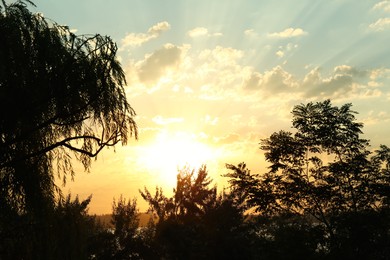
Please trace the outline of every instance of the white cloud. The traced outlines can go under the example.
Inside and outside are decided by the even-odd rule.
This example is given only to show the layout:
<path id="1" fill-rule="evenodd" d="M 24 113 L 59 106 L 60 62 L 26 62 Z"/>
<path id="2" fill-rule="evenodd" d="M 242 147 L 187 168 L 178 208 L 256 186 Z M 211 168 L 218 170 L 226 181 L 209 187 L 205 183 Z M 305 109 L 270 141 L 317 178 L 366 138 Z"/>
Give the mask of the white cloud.
<path id="1" fill-rule="evenodd" d="M 197 27 L 187 32 L 188 35 L 192 38 L 194 38 L 204 36 L 213 36 L 217 37 L 222 36 L 222 33 L 216 33 L 210 34 L 207 28 L 203 27 Z"/>
<path id="2" fill-rule="evenodd" d="M 272 33 L 268 34 L 269 37 L 274 38 L 290 38 L 295 37 L 302 36 L 307 34 L 307 32 L 300 28 L 290 28 L 292 27 L 285 29 L 284 31 Z"/>
<path id="3" fill-rule="evenodd" d="M 267 96 L 271 96 L 275 94 L 289 92 L 295 92 L 297 84 L 292 75 L 284 70 L 281 66 L 277 66 L 269 71 L 264 72 L 264 74 L 257 72 L 253 72 L 243 79 L 242 88 L 248 90 L 253 90 L 262 91 L 263 94 Z"/>
<path id="4" fill-rule="evenodd" d="M 252 72 L 248 77 L 244 78 L 242 86 L 243 89 L 252 90 L 258 90 L 262 81 L 262 76 L 260 73 L 256 72 Z"/>
<path id="5" fill-rule="evenodd" d="M 380 18 L 375 22 L 369 25 L 369 28 L 375 31 L 382 31 L 386 29 L 390 28 L 390 18 Z"/>
<path id="6" fill-rule="evenodd" d="M 379 85 L 374 83 L 372 77 L 371 79 L 372 71 L 362 70 L 346 65 L 335 66 L 332 74 L 326 77 L 323 77 L 318 67 L 311 70 L 305 77 L 301 85 L 301 89 L 305 97 L 315 97 L 338 98 L 347 98 L 353 96 L 357 98 L 378 97 L 381 93 L 376 87 Z"/>
<path id="7" fill-rule="evenodd" d="M 183 48 L 170 44 L 166 44 L 160 49 L 146 56 L 144 60 L 138 63 L 138 76 L 140 81 L 145 83 L 152 82 L 152 83 L 158 80 L 165 73 L 167 69 L 172 68 L 176 68 L 180 63 L 182 59 L 182 54 Z"/>
<path id="8" fill-rule="evenodd" d="M 165 22 L 160 22 L 148 29 L 148 34 L 151 35 L 157 35 L 157 36 L 161 34 L 161 33 L 170 29 L 170 24 L 168 22 L 164 21 Z"/>
<path id="9" fill-rule="evenodd" d="M 378 68 L 380 69 L 375 69 L 371 71 L 370 72 L 370 79 L 375 80 L 379 78 L 390 78 L 390 69 L 384 68 Z"/>
<path id="10" fill-rule="evenodd" d="M 202 36 L 208 35 L 208 29 L 203 27 L 197 27 L 193 29 L 189 31 L 188 30 L 188 35 L 193 38 L 197 37 Z"/>
<path id="11" fill-rule="evenodd" d="M 269 93 L 279 93 L 289 91 L 293 92 L 296 85 L 296 83 L 292 75 L 284 70 L 281 66 L 276 66 L 271 70 L 264 73 L 262 82 L 261 87 Z"/>
<path id="12" fill-rule="evenodd" d="M 283 51 L 279 50 L 275 53 L 277 57 L 278 56 L 280 58 L 281 58 L 285 55 Z"/>
<path id="13" fill-rule="evenodd" d="M 132 33 L 128 34 L 121 40 L 123 48 L 124 47 L 130 46 L 134 47 L 137 46 L 141 46 L 142 44 L 160 36 L 162 33 L 170 29 L 170 24 L 165 21 L 157 23 L 148 29 L 147 33 Z"/>
<path id="14" fill-rule="evenodd" d="M 390 12 L 390 1 L 384 0 L 386 1 L 382 1 L 374 5 L 373 10 L 382 10 L 386 12 Z"/>
<path id="15" fill-rule="evenodd" d="M 220 46 L 216 46 L 213 50 L 208 49 L 204 50 L 198 56 L 202 59 L 208 59 L 209 61 L 223 63 L 230 63 L 234 62 L 235 63 L 237 59 L 239 59 L 244 55 L 243 51 L 232 48 L 228 48 Z"/>
<path id="16" fill-rule="evenodd" d="M 353 84 L 352 76 L 344 74 L 336 74 L 331 76 L 327 78 L 323 78 L 320 72 L 320 68 L 315 68 L 309 72 L 305 77 L 303 81 L 302 87 L 304 92 L 305 92 L 305 96 L 310 97 L 328 97 L 333 95 L 337 92 L 341 92 L 345 95 L 352 91 Z"/>
<path id="17" fill-rule="evenodd" d="M 334 73 L 337 74 L 344 74 L 349 75 L 355 77 L 364 77 L 368 76 L 368 71 L 364 70 L 360 70 L 356 68 L 352 67 L 348 65 L 339 65 L 334 68 Z"/>

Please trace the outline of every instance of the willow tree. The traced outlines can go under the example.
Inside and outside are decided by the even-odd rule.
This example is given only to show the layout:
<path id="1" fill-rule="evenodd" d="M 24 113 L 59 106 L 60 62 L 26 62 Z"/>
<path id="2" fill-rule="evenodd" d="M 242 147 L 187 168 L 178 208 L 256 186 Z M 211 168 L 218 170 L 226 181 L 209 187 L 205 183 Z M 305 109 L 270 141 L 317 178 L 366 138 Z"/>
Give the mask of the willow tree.
<path id="1" fill-rule="evenodd" d="M 69 29 L 30 11 L 26 4 L 34 5 L 29 1 L 17 1 L 9 5 L 3 0 L 0 6 L 0 188 L 2 204 L 11 209 L 23 212 L 35 209 L 45 200 L 52 200 L 57 188 L 54 181 L 57 174 L 65 182 L 69 176 L 74 177 L 72 162 L 76 157 L 88 170 L 92 158 L 96 157 L 103 148 L 113 146 L 120 142 L 125 145 L 130 137 L 137 137 L 137 128 L 134 119 L 135 113 L 126 98 L 124 87 L 126 83 L 124 72 L 116 56 L 118 46 L 108 37 L 97 34 L 77 36 Z"/>

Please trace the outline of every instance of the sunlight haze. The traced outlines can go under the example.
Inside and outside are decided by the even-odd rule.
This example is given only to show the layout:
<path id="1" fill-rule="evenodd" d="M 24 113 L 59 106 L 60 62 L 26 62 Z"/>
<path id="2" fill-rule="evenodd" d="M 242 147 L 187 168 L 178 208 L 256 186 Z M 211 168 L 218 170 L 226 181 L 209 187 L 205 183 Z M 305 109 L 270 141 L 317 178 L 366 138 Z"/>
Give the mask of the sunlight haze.
<path id="1" fill-rule="evenodd" d="M 310 1 L 207 0 L 193 1 L 122 0 L 114 1 L 91 0 L 47 1 L 40 0 L 32 10 L 70 28 L 77 34 L 99 34 L 111 36 L 118 46 L 118 55 L 126 74 L 127 83 L 126 90 L 128 101 L 137 113 L 136 121 L 139 128 L 139 140 L 130 140 L 127 146 L 119 146 L 103 151 L 93 163 L 88 174 L 79 166 L 74 180 L 61 189 L 66 193 L 78 194 L 82 199 L 92 194 L 90 213 L 110 213 L 113 197 L 137 198 L 142 212 L 148 208 L 137 191 L 146 187 L 153 192 L 155 186 L 161 186 L 167 194 L 171 193 L 176 180 L 177 169 L 186 165 L 197 167 L 205 163 L 211 176 L 221 191 L 227 181 L 220 175 L 227 173 L 225 164 L 247 163 L 252 172 L 264 171 L 266 167 L 259 145 L 260 140 L 281 129 L 291 131 L 291 109 L 298 104 L 329 99 L 336 105 L 352 103 L 352 110 L 358 111 L 357 120 L 364 123 L 364 137 L 371 140 L 372 150 L 383 144 L 390 145 L 390 36 L 390 1 L 352 0 Z"/>

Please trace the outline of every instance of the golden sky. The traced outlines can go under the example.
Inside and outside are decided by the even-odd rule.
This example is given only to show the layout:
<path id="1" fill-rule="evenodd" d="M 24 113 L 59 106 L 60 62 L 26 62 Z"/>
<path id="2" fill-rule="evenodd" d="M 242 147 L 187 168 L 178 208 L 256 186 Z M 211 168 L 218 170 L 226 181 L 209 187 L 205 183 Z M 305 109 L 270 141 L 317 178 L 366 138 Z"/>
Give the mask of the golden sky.
<path id="1" fill-rule="evenodd" d="M 196 167 L 203 163 L 207 164 L 210 174 L 221 190 L 227 183 L 220 175 L 226 173 L 225 163 L 237 164 L 244 161 L 253 172 L 265 171 L 266 167 L 259 145 L 260 140 L 281 129 L 291 130 L 291 111 L 294 105 L 331 98 L 333 105 L 352 103 L 358 119 L 364 123 L 365 138 L 370 138 L 373 150 L 381 144 L 390 145 L 390 48 L 390 1 L 331 0 L 327 1 L 295 0 L 268 1 L 208 0 L 165 0 L 119 0 L 114 3 L 99 0 L 35 1 L 37 6 L 34 10 L 59 23 L 68 25 L 77 35 L 98 33 L 111 36 L 119 48 L 118 54 L 127 77 L 127 98 L 136 111 L 140 135 L 138 141 L 132 140 L 126 146 L 102 152 L 87 174 L 79 166 L 74 181 L 62 188 L 65 193 L 79 194 L 82 199 L 93 193 L 90 213 L 110 213 L 113 198 L 122 195 L 128 198 L 137 197 L 142 210 L 147 209 L 137 190 L 145 186 L 152 190 L 157 186 L 162 186 L 168 195 L 172 190 L 178 167 L 188 164 Z"/>

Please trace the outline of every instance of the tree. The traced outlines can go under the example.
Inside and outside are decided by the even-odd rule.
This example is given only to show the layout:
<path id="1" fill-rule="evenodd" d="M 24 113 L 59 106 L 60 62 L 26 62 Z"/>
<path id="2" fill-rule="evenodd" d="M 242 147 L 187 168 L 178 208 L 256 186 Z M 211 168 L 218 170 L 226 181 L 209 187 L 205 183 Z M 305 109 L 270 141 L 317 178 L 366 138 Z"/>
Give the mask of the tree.
<path id="1" fill-rule="evenodd" d="M 94 239 L 100 228 L 95 219 L 95 217 L 88 214 L 88 205 L 91 199 L 91 195 L 85 201 L 80 201 L 78 197 L 74 199 L 69 195 L 65 197 L 59 197 L 55 202 L 52 211 L 46 212 L 46 216 L 33 222 L 28 214 L 16 214 L 11 218 L 7 219 L 7 223 L 0 225 L 0 235 L 1 239 L 0 248 L 0 259 L 87 259 L 91 254 L 91 246 Z"/>
<path id="2" fill-rule="evenodd" d="M 270 163 L 269 171 L 261 175 L 251 175 L 244 165 L 227 167 L 234 171 L 228 175 L 234 192 L 243 192 L 250 206 L 254 207 L 257 212 L 264 216 L 299 216 L 308 220 L 314 224 L 324 227 L 327 244 L 320 245 L 325 251 L 329 250 L 334 254 L 338 254 L 343 251 L 350 250 L 347 255 L 356 257 L 363 252 L 368 258 L 374 251 L 373 247 L 366 247 L 389 239 L 387 233 L 390 226 L 384 227 L 385 221 L 375 222 L 381 225 L 378 229 L 366 224 L 362 219 L 374 219 L 380 215 L 386 215 L 388 208 L 388 195 L 390 190 L 389 165 L 389 148 L 382 145 L 380 149 L 371 153 L 369 149 L 369 141 L 361 138 L 363 124 L 355 121 L 355 112 L 351 110 L 351 104 L 346 104 L 340 107 L 332 106 L 331 101 L 327 100 L 322 102 L 303 104 L 294 107 L 292 112 L 294 132 L 280 131 L 261 141 L 261 148 L 265 153 L 266 161 Z M 350 241 L 351 236 L 357 237 L 362 243 L 350 243 L 348 248 L 345 243 L 345 239 Z M 367 233 L 372 232 L 369 237 Z"/>
<path id="3" fill-rule="evenodd" d="M 125 259 L 150 259 L 153 254 L 152 250 L 149 246 L 147 238 L 144 235 L 139 226 L 139 213 L 136 200 L 131 201 L 121 197 L 117 200 L 113 199 L 112 210 L 112 218 L 111 223 L 113 228 L 104 230 L 97 235 L 93 244 L 92 256 L 93 255 L 95 259 L 116 259 L 120 260 Z"/>
<path id="4" fill-rule="evenodd" d="M 173 191 L 173 196 L 169 198 L 164 195 L 161 188 L 157 188 L 154 196 L 147 189 L 140 191 L 142 196 L 150 205 L 150 211 L 158 216 L 158 221 L 155 226 L 154 246 L 157 254 L 155 258 L 180 259 L 249 259 L 250 253 L 250 238 L 248 226 L 245 222 L 244 210 L 230 194 L 223 194 L 217 195 L 217 191 L 215 186 L 211 186 L 212 181 L 208 176 L 206 166 L 202 166 L 196 171 L 187 167 L 180 170 L 177 176 L 177 184 Z"/>
<path id="5" fill-rule="evenodd" d="M 339 108 L 331 105 L 330 100 L 314 104 L 298 105 L 293 110 L 293 127 L 297 130 L 295 134 L 283 131 L 272 134 L 270 138 L 262 140 L 262 148 L 265 152 L 266 160 L 271 163 L 270 170 L 265 179 L 274 186 L 273 192 L 277 193 L 277 204 L 280 209 L 298 213 L 307 213 L 329 226 L 327 215 L 377 208 L 378 199 L 381 200 L 371 187 L 379 180 L 380 169 L 376 168 L 368 156 L 372 153 L 368 150 L 369 142 L 359 137 L 362 131 L 363 124 L 355 122 L 354 111 L 350 110 L 351 104 L 344 105 Z"/>
<path id="6" fill-rule="evenodd" d="M 172 217 L 174 218 L 186 216 L 187 217 L 198 217 L 205 214 L 208 207 L 216 199 L 216 187 L 209 188 L 211 181 L 208 176 L 207 170 L 205 164 L 203 166 L 199 168 L 197 173 L 195 176 L 195 170 L 188 167 L 188 166 L 181 169 L 177 175 L 177 181 L 176 188 L 173 189 L 174 196 L 171 198 L 166 197 L 163 193 L 162 188 L 156 188 L 156 192 L 154 196 L 145 188 L 144 191 L 140 191 L 141 196 L 150 204 L 150 211 L 157 215 L 160 221 L 162 221 Z"/>
<path id="7" fill-rule="evenodd" d="M 88 214 L 88 206 L 91 200 L 92 196 L 90 196 L 83 201 L 80 201 L 77 195 L 72 201 L 70 193 L 66 198 L 59 198 L 54 209 L 53 220 L 45 225 L 46 228 L 52 228 L 53 232 L 39 232 L 43 236 L 51 235 L 48 237 L 43 237 L 42 239 L 50 240 L 50 245 L 54 251 L 52 257 L 56 259 L 87 259 L 90 255 L 90 249 L 91 241 L 99 229 L 95 217 Z M 40 239 L 36 239 L 34 246 L 40 246 Z"/>
<path id="8" fill-rule="evenodd" d="M 134 120 L 135 112 L 127 101 L 124 87 L 126 83 L 125 75 L 116 57 L 117 45 L 108 37 L 97 34 L 77 36 L 70 31 L 68 27 L 59 25 L 45 18 L 40 14 L 34 14 L 29 11 L 26 4 L 33 2 L 20 0 L 8 5 L 4 0 L 0 6 L 0 180 L 0 191 L 4 204 L 21 213 L 37 210 L 44 204 L 50 203 L 53 199 L 56 188 L 54 181 L 56 174 L 62 177 L 65 183 L 69 176 L 73 178 L 72 160 L 76 157 L 88 170 L 92 158 L 96 157 L 103 148 L 113 146 L 120 142 L 124 145 L 132 135 L 137 136 L 137 128 Z"/>

